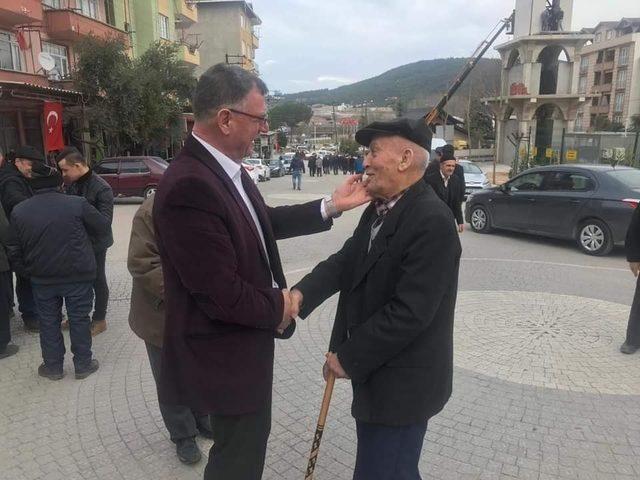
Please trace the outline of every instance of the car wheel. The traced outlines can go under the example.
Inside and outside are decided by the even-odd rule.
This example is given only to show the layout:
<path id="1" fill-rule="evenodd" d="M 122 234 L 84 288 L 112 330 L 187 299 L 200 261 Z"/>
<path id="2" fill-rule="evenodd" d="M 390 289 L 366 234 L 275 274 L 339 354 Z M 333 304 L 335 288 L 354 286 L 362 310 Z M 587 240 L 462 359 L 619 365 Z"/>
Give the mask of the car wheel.
<path id="1" fill-rule="evenodd" d="M 486 209 L 482 206 L 477 206 L 472 207 L 469 222 L 473 231 L 480 233 L 488 233 L 491 231 L 491 227 L 489 215 Z"/>
<path id="2" fill-rule="evenodd" d="M 145 199 L 149 198 L 152 195 L 156 193 L 157 187 L 155 186 L 148 186 L 144 191 L 143 195 Z"/>
<path id="3" fill-rule="evenodd" d="M 577 239 L 578 245 L 583 252 L 590 255 L 605 255 L 611 252 L 613 245 L 612 236 L 609 229 L 605 223 L 599 220 L 591 219 L 582 223 L 578 230 Z"/>

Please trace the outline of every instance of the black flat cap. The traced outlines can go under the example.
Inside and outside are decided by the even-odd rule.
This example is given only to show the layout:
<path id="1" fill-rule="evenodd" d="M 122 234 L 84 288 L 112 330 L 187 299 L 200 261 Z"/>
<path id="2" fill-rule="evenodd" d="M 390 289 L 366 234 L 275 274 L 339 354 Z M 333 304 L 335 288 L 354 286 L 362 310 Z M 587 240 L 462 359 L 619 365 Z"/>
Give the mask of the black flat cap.
<path id="1" fill-rule="evenodd" d="M 25 159 L 42 162 L 46 162 L 44 156 L 38 149 L 28 145 L 23 146 L 16 147 L 14 158 L 18 158 Z"/>
<path id="2" fill-rule="evenodd" d="M 390 121 L 383 122 L 379 121 L 373 122 L 365 127 L 357 131 L 355 135 L 355 140 L 360 144 L 367 147 L 376 136 L 400 136 L 417 144 L 430 152 L 432 135 L 431 129 L 426 124 L 424 119 L 413 120 L 405 118 L 400 118 Z"/>

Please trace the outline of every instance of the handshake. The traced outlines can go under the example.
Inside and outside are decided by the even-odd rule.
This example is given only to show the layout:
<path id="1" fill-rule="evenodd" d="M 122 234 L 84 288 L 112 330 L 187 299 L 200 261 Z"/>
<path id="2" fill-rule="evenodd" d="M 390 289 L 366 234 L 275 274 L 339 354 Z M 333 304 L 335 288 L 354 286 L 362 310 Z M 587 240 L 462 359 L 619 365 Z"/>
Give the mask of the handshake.
<path id="1" fill-rule="evenodd" d="M 284 303 L 284 309 L 282 321 L 277 328 L 278 333 L 282 334 L 289 326 L 298 315 L 303 301 L 303 295 L 299 290 L 295 289 L 290 291 L 287 289 L 283 289 L 282 292 Z"/>

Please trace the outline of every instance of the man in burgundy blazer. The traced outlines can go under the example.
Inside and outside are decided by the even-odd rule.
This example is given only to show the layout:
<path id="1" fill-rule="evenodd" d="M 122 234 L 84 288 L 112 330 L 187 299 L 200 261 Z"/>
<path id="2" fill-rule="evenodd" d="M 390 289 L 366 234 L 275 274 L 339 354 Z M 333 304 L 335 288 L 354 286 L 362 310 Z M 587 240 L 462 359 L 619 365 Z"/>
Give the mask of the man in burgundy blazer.
<path id="1" fill-rule="evenodd" d="M 276 240 L 328 230 L 340 212 L 369 201 L 368 194 L 354 175 L 334 192 L 332 198 L 299 205 L 269 208 L 239 162 L 252 151 L 254 137 L 268 130 L 265 99 L 266 87 L 256 76 L 237 67 L 220 64 L 212 67 L 200 77 L 194 98 L 195 126 L 183 149 L 164 174 L 156 195 L 153 216 L 165 280 L 166 324 L 159 395 L 161 403 L 186 405 L 197 411 L 210 413 L 214 440 L 204 478 L 208 480 L 257 480 L 261 478 L 271 422 L 271 399 L 275 336 L 291 336 L 295 324 L 290 321 L 299 313 L 289 297 L 277 247 Z"/>

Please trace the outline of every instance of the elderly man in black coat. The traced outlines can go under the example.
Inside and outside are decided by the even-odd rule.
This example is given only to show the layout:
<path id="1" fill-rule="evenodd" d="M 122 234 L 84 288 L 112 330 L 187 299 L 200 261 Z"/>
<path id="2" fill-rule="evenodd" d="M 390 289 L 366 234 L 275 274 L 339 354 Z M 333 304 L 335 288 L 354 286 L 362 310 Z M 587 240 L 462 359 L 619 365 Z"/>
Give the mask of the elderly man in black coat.
<path id="1" fill-rule="evenodd" d="M 639 275 L 640 271 L 640 209 L 636 208 L 627 232 L 625 243 L 626 255 L 631 271 L 635 277 L 639 279 L 636 286 L 633 302 L 629 317 L 625 342 L 620 348 L 621 352 L 627 354 L 634 354 L 640 347 L 640 279 Z"/>
<path id="2" fill-rule="evenodd" d="M 325 369 L 340 378 L 351 378 L 353 390 L 352 414 L 356 420 L 358 444 L 354 480 L 414 480 L 420 478 L 418 464 L 428 420 L 443 408 L 451 394 L 453 361 L 453 323 L 461 248 L 451 212 L 422 179 L 427 164 L 431 133 L 423 123 L 401 119 L 390 122 L 375 122 L 356 133 L 356 141 L 370 149 L 364 161 L 367 191 L 375 199 L 364 212 L 353 235 L 338 252 L 317 266 L 292 289 L 292 299 L 301 304 L 300 317 L 305 318 L 317 307 L 336 292 L 340 293 Z"/>
<path id="3" fill-rule="evenodd" d="M 455 168 L 458 166 L 456 160 L 451 153 L 443 148 L 442 154 L 440 158 L 440 168 L 436 171 L 427 171 L 424 176 L 424 181 L 430 185 L 438 196 L 451 210 L 455 218 L 460 234 L 464 229 L 464 222 L 462 210 L 462 202 L 464 198 L 464 184 L 460 183 L 459 178 L 455 173 Z"/>

